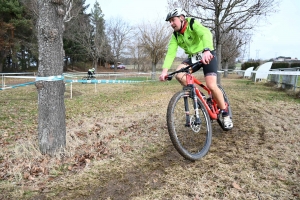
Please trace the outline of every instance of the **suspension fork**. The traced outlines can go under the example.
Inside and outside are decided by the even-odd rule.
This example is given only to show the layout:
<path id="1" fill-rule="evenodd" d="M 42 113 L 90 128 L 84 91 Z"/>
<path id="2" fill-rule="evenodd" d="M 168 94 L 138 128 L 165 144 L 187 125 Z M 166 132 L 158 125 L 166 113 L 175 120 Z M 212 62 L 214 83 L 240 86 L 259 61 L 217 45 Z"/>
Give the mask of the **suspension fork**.
<path id="1" fill-rule="evenodd" d="M 184 104 L 185 108 L 186 120 L 185 127 L 190 127 L 190 114 L 189 110 L 188 99 L 189 97 L 188 96 L 184 96 Z"/>
<path id="2" fill-rule="evenodd" d="M 185 110 L 186 116 L 186 122 L 185 126 L 188 127 L 191 125 L 190 122 L 190 114 L 188 102 L 188 98 L 191 97 L 193 100 L 193 106 L 195 110 L 195 113 L 196 119 L 194 123 L 194 125 L 200 125 L 201 121 L 200 122 L 199 110 L 199 106 L 197 102 L 197 97 L 195 89 L 195 87 L 192 83 L 192 85 L 189 85 L 183 89 L 188 89 L 189 91 L 189 96 L 185 96 L 184 99 Z"/>

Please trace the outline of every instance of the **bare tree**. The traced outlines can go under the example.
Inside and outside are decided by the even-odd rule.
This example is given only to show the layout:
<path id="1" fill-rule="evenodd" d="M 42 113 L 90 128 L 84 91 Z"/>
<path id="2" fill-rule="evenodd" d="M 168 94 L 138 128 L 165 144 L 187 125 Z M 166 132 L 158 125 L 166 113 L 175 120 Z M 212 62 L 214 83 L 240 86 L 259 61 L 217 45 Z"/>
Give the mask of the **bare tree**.
<path id="1" fill-rule="evenodd" d="M 93 59 L 93 68 L 97 69 L 99 59 L 106 55 L 106 50 L 108 45 L 107 40 L 105 33 L 105 29 L 104 24 L 105 22 L 103 16 L 102 11 L 98 2 L 96 2 L 92 10 L 91 9 L 91 14 L 87 15 L 88 14 L 82 14 L 74 18 L 71 22 L 66 24 L 66 33 L 65 38 L 74 42 L 74 44 L 81 47 L 81 49 L 77 49 L 77 51 L 81 51 L 82 53 L 87 54 L 89 58 Z"/>
<path id="2" fill-rule="evenodd" d="M 40 150 L 44 154 L 48 154 L 52 155 L 66 146 L 66 134 L 65 111 L 64 98 L 65 86 L 62 75 L 63 71 L 63 60 L 64 56 L 63 43 L 64 19 L 67 10 L 71 9 L 70 1 L 58 0 L 40 0 L 38 3 L 38 23 L 37 21 L 38 37 L 39 61 L 38 76 L 36 81 L 36 85 L 38 92 L 38 134 Z"/>
<path id="3" fill-rule="evenodd" d="M 92 36 L 93 37 L 92 42 L 92 53 L 94 68 L 97 69 L 98 60 L 105 55 L 105 46 L 107 46 L 107 39 L 105 33 L 105 29 L 104 24 L 105 24 L 104 20 L 104 16 L 100 7 L 99 3 L 96 1 L 94 5 L 94 7 L 91 12 L 91 20 L 93 29 Z"/>
<path id="4" fill-rule="evenodd" d="M 93 38 L 93 34 L 94 28 L 91 24 L 89 15 L 87 15 L 83 14 L 75 18 L 69 23 L 66 24 L 66 29 L 64 37 L 69 40 L 74 41 L 76 44 L 80 46 L 81 53 L 87 53 L 92 59 L 94 54 L 93 51 L 93 43 L 92 45 Z"/>
<path id="5" fill-rule="evenodd" d="M 222 45 L 222 60 L 221 60 L 224 71 L 224 77 L 226 78 L 228 75 L 228 66 L 230 65 L 234 65 L 235 63 L 236 58 L 237 58 L 241 55 L 242 51 L 242 48 L 246 43 L 249 39 L 250 36 L 247 34 L 242 32 L 236 31 L 232 30 L 234 31 L 229 31 L 231 32 L 225 35 L 224 34 L 224 39 Z"/>
<path id="6" fill-rule="evenodd" d="M 65 5 L 68 5 L 68 9 L 65 9 L 64 19 L 63 17 L 64 22 L 70 22 L 71 20 L 79 15 L 83 9 L 80 3 L 77 2 L 82 2 L 82 0 L 64 0 Z"/>
<path id="7" fill-rule="evenodd" d="M 138 67 L 138 72 L 139 70 L 139 45 L 137 40 L 133 39 L 132 40 L 131 44 L 129 44 L 127 48 L 128 48 L 129 54 L 130 54 L 134 65 L 134 70 L 137 63 Z"/>
<path id="8" fill-rule="evenodd" d="M 242 31 L 247 31 L 251 30 L 256 26 L 258 21 L 261 20 L 271 13 L 277 11 L 273 8 L 275 8 L 277 4 L 276 0 L 168 0 L 169 6 L 181 7 L 187 12 L 188 16 L 190 16 L 201 20 L 202 24 L 208 27 L 213 31 L 215 38 L 216 47 L 218 59 L 218 66 L 221 70 L 222 53 L 221 55 L 222 43 L 226 36 L 226 34 L 233 30 Z"/>
<path id="9" fill-rule="evenodd" d="M 113 60 L 115 67 L 116 65 L 116 61 L 118 62 L 120 58 L 121 55 L 124 55 L 127 47 L 128 42 L 129 42 L 131 37 L 131 33 L 133 29 L 131 25 L 125 21 L 118 17 L 116 18 L 111 18 L 107 23 L 107 30 L 106 34 L 111 48 L 111 53 L 113 57 L 114 62 Z M 116 66 L 115 69 L 116 71 Z"/>
<path id="10" fill-rule="evenodd" d="M 142 48 L 149 56 L 151 60 L 152 68 L 152 73 L 151 77 L 153 80 L 156 79 L 156 66 L 159 61 L 165 56 L 170 38 L 172 36 L 171 31 L 168 24 L 167 24 L 163 22 L 160 23 L 156 22 L 154 23 L 146 23 L 141 24 L 138 28 L 140 32 L 139 38 L 138 39 L 140 44 Z"/>

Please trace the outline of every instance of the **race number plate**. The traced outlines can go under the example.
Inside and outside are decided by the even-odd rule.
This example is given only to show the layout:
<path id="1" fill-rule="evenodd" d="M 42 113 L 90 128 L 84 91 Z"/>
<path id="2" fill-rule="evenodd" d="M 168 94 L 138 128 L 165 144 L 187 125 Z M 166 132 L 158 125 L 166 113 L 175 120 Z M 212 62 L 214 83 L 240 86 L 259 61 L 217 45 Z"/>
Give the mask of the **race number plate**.
<path id="1" fill-rule="evenodd" d="M 192 54 L 191 61 L 193 63 L 199 62 L 202 58 L 202 53 L 197 53 L 193 55 Z"/>

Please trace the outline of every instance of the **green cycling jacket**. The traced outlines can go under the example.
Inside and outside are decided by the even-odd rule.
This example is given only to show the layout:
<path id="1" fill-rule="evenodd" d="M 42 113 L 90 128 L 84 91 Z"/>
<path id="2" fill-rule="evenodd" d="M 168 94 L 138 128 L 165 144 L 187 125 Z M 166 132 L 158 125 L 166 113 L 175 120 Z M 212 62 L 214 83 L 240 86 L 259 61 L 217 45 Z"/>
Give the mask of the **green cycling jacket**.
<path id="1" fill-rule="evenodd" d="M 165 68 L 170 69 L 171 66 L 176 56 L 177 52 L 178 46 L 182 48 L 189 57 L 194 54 L 199 52 L 203 52 L 204 48 L 209 48 L 210 50 L 214 50 L 213 46 L 213 42 L 212 35 L 209 29 L 205 27 L 196 20 L 194 20 L 193 26 L 193 31 L 190 26 L 190 22 L 191 18 L 186 18 L 188 24 L 184 34 L 175 33 L 177 34 L 177 39 L 173 33 L 168 46 L 168 50 L 162 67 L 163 69 Z"/>

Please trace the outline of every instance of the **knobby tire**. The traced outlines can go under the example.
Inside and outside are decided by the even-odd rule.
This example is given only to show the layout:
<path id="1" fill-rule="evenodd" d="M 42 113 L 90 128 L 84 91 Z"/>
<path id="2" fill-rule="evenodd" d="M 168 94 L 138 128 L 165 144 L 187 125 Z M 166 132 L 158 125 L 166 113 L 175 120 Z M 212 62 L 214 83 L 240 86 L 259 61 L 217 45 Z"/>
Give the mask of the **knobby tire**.
<path id="1" fill-rule="evenodd" d="M 180 155 L 189 160 L 194 161 L 200 159 L 208 153 L 211 144 L 212 138 L 211 120 L 207 111 L 203 104 L 197 96 L 197 102 L 199 106 L 199 114 L 201 122 L 199 126 L 186 126 L 186 116 L 184 100 L 185 97 L 188 101 L 189 112 L 190 111 L 191 122 L 193 125 L 193 119 L 195 119 L 195 113 L 193 103 L 193 99 L 189 97 L 190 91 L 180 91 L 175 94 L 171 99 L 168 106 L 167 113 L 167 125 L 170 138 L 176 150 L 178 151 Z"/>

